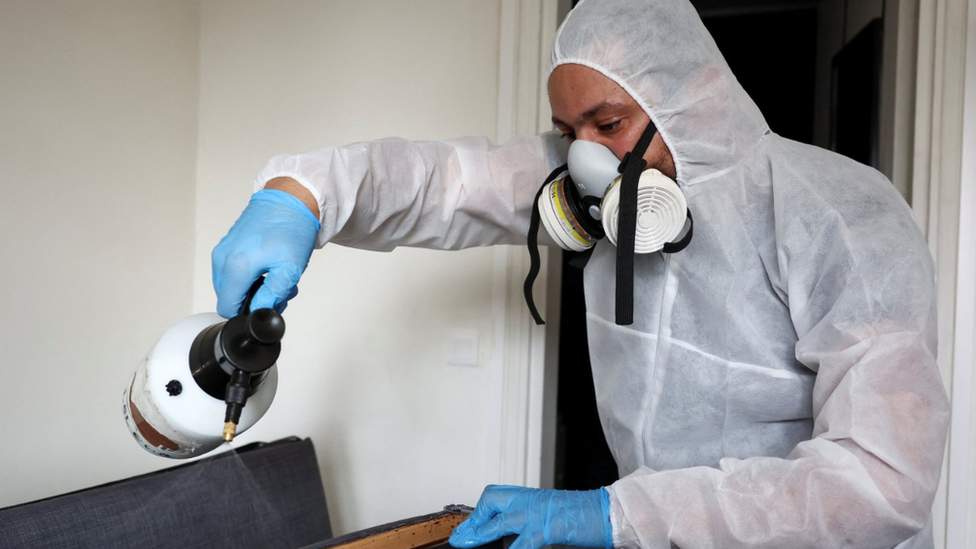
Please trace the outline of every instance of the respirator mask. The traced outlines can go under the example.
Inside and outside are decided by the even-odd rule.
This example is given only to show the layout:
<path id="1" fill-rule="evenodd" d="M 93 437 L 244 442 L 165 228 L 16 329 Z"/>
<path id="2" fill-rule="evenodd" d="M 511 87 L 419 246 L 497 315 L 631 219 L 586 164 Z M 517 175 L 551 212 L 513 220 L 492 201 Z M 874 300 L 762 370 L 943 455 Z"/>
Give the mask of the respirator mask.
<path id="1" fill-rule="evenodd" d="M 657 252 L 674 253 L 684 249 L 690 243 L 693 232 L 693 221 L 684 196 L 676 182 L 655 169 L 645 170 L 646 162 L 643 157 L 657 129 L 651 121 L 647 127 L 633 149 L 620 162 L 609 148 L 594 142 L 576 140 L 570 145 L 567 164 L 554 170 L 544 182 L 535 199 L 528 237 L 531 266 L 524 287 L 525 299 L 537 324 L 544 324 L 532 297 L 531 289 L 540 267 L 537 236 L 540 221 L 554 241 L 563 249 L 577 254 L 569 263 L 582 269 L 599 239 L 606 238 L 617 247 L 616 301 L 616 324 L 628 325 L 633 323 L 633 257 L 635 253 L 645 254 Z"/>

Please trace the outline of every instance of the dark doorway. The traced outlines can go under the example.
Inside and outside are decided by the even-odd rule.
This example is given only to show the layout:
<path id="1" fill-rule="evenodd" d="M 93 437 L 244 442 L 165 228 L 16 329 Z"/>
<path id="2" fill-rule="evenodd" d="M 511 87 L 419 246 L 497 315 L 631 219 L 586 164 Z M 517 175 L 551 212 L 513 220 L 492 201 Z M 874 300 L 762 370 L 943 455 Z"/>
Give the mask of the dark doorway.
<path id="1" fill-rule="evenodd" d="M 879 130 L 883 33 L 882 18 L 873 20 L 834 57 L 832 64 L 831 130 L 830 141 L 831 149 L 866 165 L 879 168 Z"/>
<path id="2" fill-rule="evenodd" d="M 619 478 L 616 464 L 607 444 L 599 419 L 596 405 L 594 387 L 588 351 L 583 290 L 583 271 L 568 264 L 571 254 L 564 252 L 562 266 L 562 294 L 560 324 L 558 392 L 557 404 L 556 457 L 554 487 L 558 489 L 577 490 L 594 489 L 611 484 Z"/>
<path id="3" fill-rule="evenodd" d="M 810 144 L 813 134 L 816 49 L 817 41 L 817 12 L 812 8 L 709 16 L 703 12 L 703 20 L 739 81 L 763 112 L 771 130 L 785 137 Z M 582 272 L 568 265 L 564 253 L 562 281 L 562 310 L 560 330 L 555 479 L 555 488 L 580 490 L 609 485 L 618 478 L 617 468 L 606 442 L 597 413 L 587 345 L 582 278 Z M 723 0 L 723 8 L 735 7 L 736 1 Z"/>

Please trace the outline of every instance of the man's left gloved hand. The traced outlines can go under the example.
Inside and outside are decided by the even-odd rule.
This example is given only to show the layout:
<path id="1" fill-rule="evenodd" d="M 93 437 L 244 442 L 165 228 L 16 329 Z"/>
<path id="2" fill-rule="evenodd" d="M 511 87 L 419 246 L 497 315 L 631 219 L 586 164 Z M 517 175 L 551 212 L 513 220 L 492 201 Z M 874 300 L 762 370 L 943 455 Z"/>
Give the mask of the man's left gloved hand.
<path id="1" fill-rule="evenodd" d="M 466 521 L 458 525 L 448 542 L 456 548 L 466 549 L 484 544 L 511 534 L 519 534 L 510 549 L 539 549 L 548 545 L 557 544 L 581 547 L 608 549 L 612 547 L 609 494 L 604 488 L 590 491 L 545 490 L 510 486 L 489 486 L 485 490 L 475 509 Z"/>

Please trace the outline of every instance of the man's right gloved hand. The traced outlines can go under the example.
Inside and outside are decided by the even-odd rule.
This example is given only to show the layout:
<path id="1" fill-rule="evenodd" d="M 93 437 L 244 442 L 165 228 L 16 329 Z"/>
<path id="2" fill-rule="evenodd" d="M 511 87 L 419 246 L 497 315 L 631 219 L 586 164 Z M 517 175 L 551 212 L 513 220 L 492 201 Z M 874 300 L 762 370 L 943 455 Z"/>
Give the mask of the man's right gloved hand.
<path id="1" fill-rule="evenodd" d="M 301 200 L 283 191 L 266 189 L 255 193 L 239 218 L 212 252 L 213 283 L 217 296 L 217 312 L 226 319 L 237 315 L 249 288 L 262 274 L 267 273 L 265 280 L 252 301 L 250 309 L 272 308 L 280 313 L 285 309 L 287 302 L 297 294 L 297 284 L 308 263 L 321 225 L 309 209 Z"/>
<path id="2" fill-rule="evenodd" d="M 510 549 L 539 549 L 552 545 L 565 545 L 584 548 L 609 549 L 613 546 L 609 493 L 603 488 L 585 491 L 548 490 L 510 486 L 487 486 L 471 515 L 454 530 L 449 540 L 451 546 L 461 549 L 470 549 L 513 534 L 518 535 Z"/>

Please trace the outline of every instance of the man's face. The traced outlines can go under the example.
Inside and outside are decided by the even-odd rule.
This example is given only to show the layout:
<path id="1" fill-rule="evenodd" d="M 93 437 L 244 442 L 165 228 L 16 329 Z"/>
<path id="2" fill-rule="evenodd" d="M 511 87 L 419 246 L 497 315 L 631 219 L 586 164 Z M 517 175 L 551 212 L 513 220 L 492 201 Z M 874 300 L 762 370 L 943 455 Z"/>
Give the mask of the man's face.
<path id="1" fill-rule="evenodd" d="M 634 147 L 647 125 L 649 117 L 631 96 L 617 84 L 597 71 L 579 64 L 563 64 L 554 69 L 548 83 L 553 125 L 571 142 L 578 139 L 599 143 L 607 147 L 620 159 Z M 655 168 L 673 179 L 676 177 L 673 160 L 660 134 L 656 134 L 644 156 L 649 168 Z"/>

